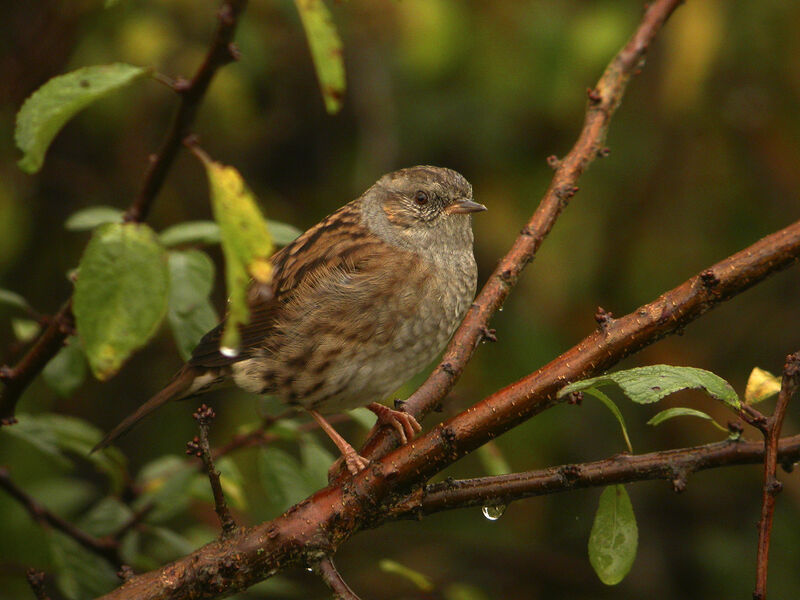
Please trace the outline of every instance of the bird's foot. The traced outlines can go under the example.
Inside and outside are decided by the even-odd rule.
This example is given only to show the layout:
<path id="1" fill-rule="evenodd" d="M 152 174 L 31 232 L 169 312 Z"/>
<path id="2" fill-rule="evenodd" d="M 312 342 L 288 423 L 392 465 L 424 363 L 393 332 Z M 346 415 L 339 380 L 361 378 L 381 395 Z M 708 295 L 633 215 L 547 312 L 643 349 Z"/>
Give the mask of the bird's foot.
<path id="1" fill-rule="evenodd" d="M 395 429 L 398 433 L 400 438 L 401 444 L 405 444 L 416 436 L 422 429 L 415 417 L 408 413 L 392 409 L 382 404 L 375 402 L 365 406 L 378 417 L 378 424 L 383 425 L 389 425 Z"/>
<path id="2" fill-rule="evenodd" d="M 332 426 L 316 411 L 312 410 L 308 410 L 309 414 L 313 417 L 341 452 L 341 460 L 344 460 L 349 472 L 353 475 L 357 474 L 368 466 L 369 462 L 367 459 L 358 454 L 356 450 L 338 434 Z M 338 466 L 338 460 L 328 473 L 334 473 Z"/>

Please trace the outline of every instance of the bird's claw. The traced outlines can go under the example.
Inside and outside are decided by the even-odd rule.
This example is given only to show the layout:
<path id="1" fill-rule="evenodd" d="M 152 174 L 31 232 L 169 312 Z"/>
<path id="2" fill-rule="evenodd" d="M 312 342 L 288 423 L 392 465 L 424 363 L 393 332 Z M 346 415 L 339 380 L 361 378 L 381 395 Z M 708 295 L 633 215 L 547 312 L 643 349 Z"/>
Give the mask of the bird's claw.
<path id="1" fill-rule="evenodd" d="M 378 418 L 378 424 L 383 425 L 389 425 L 397 431 L 402 445 L 407 444 L 412 439 L 422 430 L 421 426 L 413 415 L 405 412 L 392 409 L 384 405 L 377 403 L 372 403 L 366 407 L 371 411 L 375 413 Z"/>

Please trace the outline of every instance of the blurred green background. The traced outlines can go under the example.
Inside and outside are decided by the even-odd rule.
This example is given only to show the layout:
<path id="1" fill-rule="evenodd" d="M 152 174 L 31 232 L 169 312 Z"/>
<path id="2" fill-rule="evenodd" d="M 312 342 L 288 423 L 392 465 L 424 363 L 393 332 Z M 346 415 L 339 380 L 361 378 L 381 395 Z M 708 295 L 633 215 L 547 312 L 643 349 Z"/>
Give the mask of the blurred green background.
<path id="1" fill-rule="evenodd" d="M 359 0 L 329 4 L 343 41 L 348 87 L 342 113 L 326 115 L 297 11 L 290 0 L 253 0 L 236 35 L 243 59 L 218 73 L 194 127 L 206 152 L 241 171 L 268 217 L 305 229 L 364 190 L 384 172 L 414 164 L 444 165 L 464 173 L 489 211 L 475 218 L 476 255 L 483 281 L 531 214 L 552 176 L 545 157 L 566 154 L 578 134 L 589 88 L 634 29 L 642 13 L 642 2 L 557 0 L 484 2 L 449 0 Z M 610 126 L 610 157 L 598 160 L 580 182 L 580 190 L 503 308 L 492 320 L 499 343 L 481 346 L 444 410 L 449 415 L 546 363 L 593 330 L 596 306 L 624 315 L 713 263 L 797 219 L 800 182 L 800 3 L 789 0 L 736 3 L 719 0 L 689 0 L 668 22 Z M 600 489 L 520 501 L 493 523 L 477 509 L 456 511 L 361 533 L 342 547 L 336 562 L 347 581 L 363 598 L 528 599 L 674 598 L 691 599 L 749 597 L 754 581 L 761 470 L 755 465 L 695 474 L 681 496 L 663 481 L 628 486 L 639 524 L 639 555 L 629 576 L 615 588 L 605 587 L 592 572 L 585 550 Z M 32 178 L 17 170 L 13 117 L 25 98 L 49 78 L 81 66 L 123 61 L 189 77 L 201 60 L 215 24 L 216 3 L 209 0 L 123 0 L 108 10 L 100 0 L 3 3 L 0 19 L 0 286 L 21 293 L 40 311 L 52 314 L 71 292 L 67 272 L 76 266 L 89 235 L 64 230 L 69 214 L 93 204 L 126 208 L 140 185 L 148 155 L 157 149 L 178 99 L 165 86 L 148 79 L 92 106 L 68 124 L 54 141 L 41 172 Z M 714 310 L 690 327 L 627 360 L 622 366 L 663 363 L 704 367 L 729 380 L 741 392 L 753 365 L 779 373 L 786 354 L 799 348 L 799 274 L 792 268 Z M 107 384 L 88 379 L 70 398 L 60 398 L 37 379 L 20 403 L 20 412 L 72 414 L 106 430 L 165 383 L 181 362 L 166 327 Z M 496 441 L 514 471 L 598 459 L 625 449 L 615 420 L 600 404 L 587 398 L 581 407 L 558 406 Z M 69 519 L 77 520 L 110 490 L 106 479 L 80 458 L 72 469 L 52 463 L 31 447 L 0 432 L 0 461 L 22 487 Z M 29 564 L 53 572 L 46 535 L 6 494 L 0 494 L 0 598 L 32 598 L 22 575 Z M 784 474 L 785 490 L 778 500 L 770 568 L 770 598 L 800 598 L 800 481 Z M 164 454 L 180 455 L 195 431 L 192 402 L 168 406 L 119 442 L 131 473 Z M 157 231 L 183 220 L 211 218 L 205 177 L 198 160 L 181 153 L 148 221 Z M 699 420 L 674 420 L 654 430 L 643 425 L 660 407 L 636 407 L 620 399 L 637 453 L 709 442 L 724 436 Z M 255 523 L 279 514 L 254 466 L 256 449 L 233 454 L 247 506 L 236 513 L 243 523 Z M 220 414 L 211 435 L 218 446 L 260 417 L 261 400 L 228 391 L 209 398 Z M 248 598 L 327 598 L 327 591 L 314 576 L 298 569 Z M 164 525 L 197 544 L 217 527 L 212 508 L 194 501 Z M 430 576 L 436 589 L 427 592 L 377 566 L 386 557 Z M 5 363 L 18 350 L 9 320 L 20 315 L 0 306 L 0 345 Z M 725 423 L 730 417 L 720 405 L 687 392 L 663 403 L 699 407 Z M 444 473 L 455 478 L 485 474 L 481 461 L 471 455 Z M 352 442 L 362 440 L 365 430 L 350 422 L 339 427 Z M 178 556 L 151 541 L 156 561 Z M 215 304 L 221 312 L 225 296 L 218 268 Z M 783 430 L 795 432 L 798 412 L 791 408 Z M 297 455 L 297 444 L 283 443 L 280 448 Z M 219 268 L 219 250 L 209 249 Z"/>

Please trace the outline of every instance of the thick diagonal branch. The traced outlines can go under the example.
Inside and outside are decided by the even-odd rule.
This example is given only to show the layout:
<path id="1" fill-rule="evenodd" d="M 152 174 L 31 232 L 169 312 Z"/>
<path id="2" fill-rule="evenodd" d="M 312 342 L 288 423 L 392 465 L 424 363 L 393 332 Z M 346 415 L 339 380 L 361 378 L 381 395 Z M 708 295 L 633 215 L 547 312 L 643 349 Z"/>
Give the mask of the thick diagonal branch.
<path id="1" fill-rule="evenodd" d="M 629 315 L 610 321 L 548 365 L 492 395 L 405 446 L 395 450 L 351 480 L 325 488 L 272 521 L 240 532 L 225 540 L 217 541 L 163 568 L 138 576 L 105 598 L 149 600 L 164 598 L 214 598 L 243 589 L 291 565 L 314 563 L 321 556 L 331 555 L 343 542 L 366 524 L 381 522 L 382 505 L 390 494 L 403 494 L 484 443 L 557 403 L 556 392 L 566 383 L 604 371 L 623 358 L 669 334 L 678 332 L 710 309 L 798 260 L 800 253 L 800 221 L 761 240 L 738 253 L 718 263 Z"/>

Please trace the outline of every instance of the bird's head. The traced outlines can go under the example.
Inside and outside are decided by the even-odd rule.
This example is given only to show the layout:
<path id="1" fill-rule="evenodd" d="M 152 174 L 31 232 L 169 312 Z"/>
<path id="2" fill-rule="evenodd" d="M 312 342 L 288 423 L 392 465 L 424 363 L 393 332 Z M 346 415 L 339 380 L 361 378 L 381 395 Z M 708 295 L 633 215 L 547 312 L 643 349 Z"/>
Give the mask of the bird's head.
<path id="1" fill-rule="evenodd" d="M 462 175 L 450 169 L 431 166 L 415 166 L 390 173 L 382 177 L 374 187 L 383 212 L 394 233 L 416 246 L 429 247 L 435 246 L 472 244 L 471 213 L 487 210 L 485 206 L 473 200 L 472 187 Z"/>

